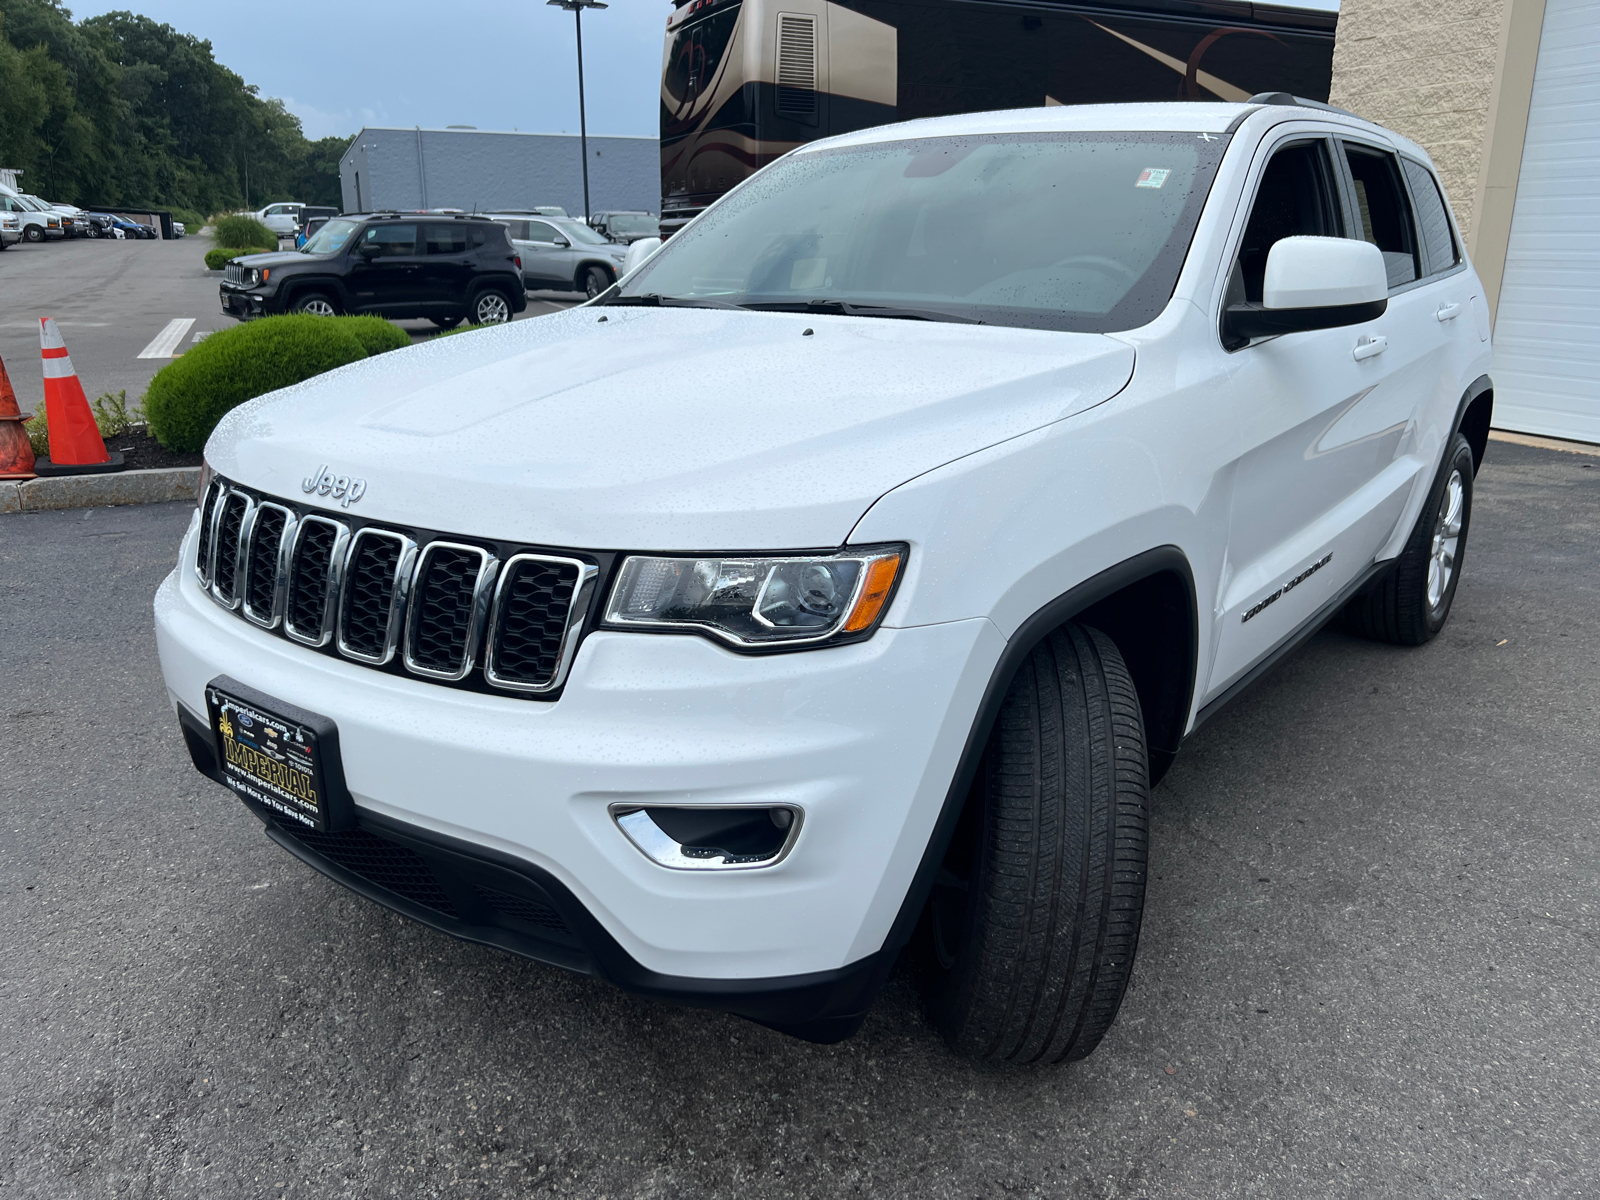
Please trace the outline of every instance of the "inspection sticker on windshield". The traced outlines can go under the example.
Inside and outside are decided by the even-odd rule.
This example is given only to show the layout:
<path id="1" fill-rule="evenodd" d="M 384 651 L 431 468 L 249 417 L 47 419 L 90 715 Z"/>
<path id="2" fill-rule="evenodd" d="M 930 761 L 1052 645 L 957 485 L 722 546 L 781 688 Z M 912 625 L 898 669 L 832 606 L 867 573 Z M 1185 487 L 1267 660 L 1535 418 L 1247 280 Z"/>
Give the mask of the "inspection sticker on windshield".
<path id="1" fill-rule="evenodd" d="M 1158 189 L 1162 187 L 1171 173 L 1170 169 L 1154 168 L 1146 168 L 1140 174 L 1136 182 L 1136 187 Z"/>

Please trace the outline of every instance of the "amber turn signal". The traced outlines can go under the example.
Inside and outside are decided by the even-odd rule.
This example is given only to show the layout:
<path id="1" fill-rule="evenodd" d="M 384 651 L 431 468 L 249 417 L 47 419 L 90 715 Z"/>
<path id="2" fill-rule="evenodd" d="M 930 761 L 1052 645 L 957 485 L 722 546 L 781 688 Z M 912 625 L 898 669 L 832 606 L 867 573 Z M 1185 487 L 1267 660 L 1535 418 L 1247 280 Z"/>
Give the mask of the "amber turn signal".
<path id="1" fill-rule="evenodd" d="M 864 584 L 853 610 L 843 626 L 843 631 L 849 633 L 858 632 L 871 626 L 881 613 L 888 600 L 899 571 L 902 559 L 900 553 L 892 553 L 876 559 L 868 565 Z"/>

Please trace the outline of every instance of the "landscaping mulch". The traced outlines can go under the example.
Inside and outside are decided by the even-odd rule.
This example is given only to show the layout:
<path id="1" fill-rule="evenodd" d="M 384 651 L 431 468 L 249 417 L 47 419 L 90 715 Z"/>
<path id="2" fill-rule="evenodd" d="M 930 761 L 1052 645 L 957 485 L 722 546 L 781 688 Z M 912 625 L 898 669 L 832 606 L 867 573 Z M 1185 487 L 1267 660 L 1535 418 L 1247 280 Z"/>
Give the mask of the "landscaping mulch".
<path id="1" fill-rule="evenodd" d="M 134 426 L 124 433 L 105 439 L 108 450 L 123 453 L 127 469 L 132 470 L 200 466 L 202 461 L 201 453 L 177 452 L 167 449 L 148 434 L 144 426 Z"/>

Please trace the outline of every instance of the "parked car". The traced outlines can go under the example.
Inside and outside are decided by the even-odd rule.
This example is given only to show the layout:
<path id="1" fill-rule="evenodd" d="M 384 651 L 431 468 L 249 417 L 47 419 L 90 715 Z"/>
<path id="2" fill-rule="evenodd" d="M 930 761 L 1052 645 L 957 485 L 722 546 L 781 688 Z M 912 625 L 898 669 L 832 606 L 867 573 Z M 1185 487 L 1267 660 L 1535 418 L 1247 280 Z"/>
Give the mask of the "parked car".
<path id="1" fill-rule="evenodd" d="M 309 219 L 296 234 L 295 243 L 296 249 L 300 249 L 332 218 L 325 216 L 317 216 Z"/>
<path id="2" fill-rule="evenodd" d="M 43 211 L 53 212 L 60 215 L 63 235 L 68 238 L 87 235 L 87 223 L 82 220 L 83 211 L 74 206 L 47 201 L 35 194 L 21 193 L 23 198 L 33 203 Z"/>
<path id="3" fill-rule="evenodd" d="M 795 148 L 680 231 L 603 300 L 498 331 L 388 353 L 234 409 L 209 438 L 200 507 L 154 606 L 161 666 L 195 767 L 233 790 L 303 864 L 435 929 L 826 1042 L 854 1032 L 914 932 L 931 1019 L 960 1053 L 1008 1062 L 1082 1059 L 1109 1029 L 1130 979 L 1146 896 L 1149 793 L 1192 732 L 1332 617 L 1379 641 L 1421 646 L 1444 628 L 1456 594 L 1493 404 L 1489 308 L 1426 152 L 1403 137 L 1345 113 L 1275 94 L 1248 102 L 1070 106 L 927 119 L 824 139 Z M 1179 1003 L 1159 960 L 1144 967 L 1150 1003 Z"/>
<path id="4" fill-rule="evenodd" d="M 156 230 L 149 226 L 129 219 L 118 214 L 112 214 L 112 226 L 114 230 L 119 230 L 125 238 L 143 240 L 155 239 L 159 236 Z"/>
<path id="5" fill-rule="evenodd" d="M 268 205 L 261 209 L 247 215 L 254 217 L 280 238 L 293 236 L 299 224 L 299 213 L 306 206 L 299 202 L 283 202 Z"/>
<path id="6" fill-rule="evenodd" d="M 529 288 L 584 292 L 589 299 L 598 295 L 618 279 L 626 252 L 626 246 L 610 242 L 582 222 L 560 218 L 530 218 L 507 214 L 491 214 L 491 218 L 502 222 L 510 231 L 512 242 L 521 258 L 524 284 Z"/>
<path id="7" fill-rule="evenodd" d="M 620 211 L 591 214 L 588 223 L 591 227 L 611 241 L 626 245 L 640 239 L 660 237 L 659 218 L 654 214 L 641 211 Z"/>
<path id="8" fill-rule="evenodd" d="M 311 233 L 329 218 L 339 214 L 339 209 L 325 206 L 305 206 L 300 212 L 296 229 L 294 233 L 295 245 L 297 249 L 303 246 Z"/>
<path id="9" fill-rule="evenodd" d="M 176 238 L 182 238 L 186 236 L 186 228 L 185 223 L 175 220 L 171 223 Z"/>
<path id="10" fill-rule="evenodd" d="M 0 192 L 0 210 L 15 213 L 19 218 L 24 238 L 28 241 L 37 243 L 49 240 L 59 240 L 66 237 L 61 215 L 21 194 L 9 191 Z"/>
<path id="11" fill-rule="evenodd" d="M 223 311 L 239 319 L 289 311 L 324 315 L 368 312 L 392 318 L 428 318 L 442 328 L 453 328 L 464 319 L 476 324 L 503 323 L 527 308 L 521 266 L 503 225 L 482 217 L 383 213 L 331 217 L 300 250 L 242 256 L 226 265 L 219 295 Z"/>
<path id="12" fill-rule="evenodd" d="M 10 211 L 0 210 L 0 251 L 23 239 L 23 234 L 20 216 Z"/>
<path id="13" fill-rule="evenodd" d="M 112 214 L 100 212 L 91 212 L 86 214 L 89 224 L 88 236 L 95 238 L 113 238 L 118 236 L 115 227 L 116 218 Z"/>

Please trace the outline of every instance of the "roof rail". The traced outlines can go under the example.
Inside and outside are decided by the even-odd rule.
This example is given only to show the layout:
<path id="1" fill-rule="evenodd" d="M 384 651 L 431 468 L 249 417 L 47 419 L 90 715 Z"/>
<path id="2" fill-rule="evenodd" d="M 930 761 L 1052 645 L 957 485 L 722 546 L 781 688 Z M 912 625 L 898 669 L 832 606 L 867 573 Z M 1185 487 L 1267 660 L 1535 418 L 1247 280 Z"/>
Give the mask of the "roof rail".
<path id="1" fill-rule="evenodd" d="M 1288 106 L 1306 107 L 1353 117 L 1360 119 L 1358 115 L 1341 108 L 1317 101 L 1296 96 L 1281 92 L 1264 92 L 1251 96 L 1245 103 L 1261 105 Z"/>

